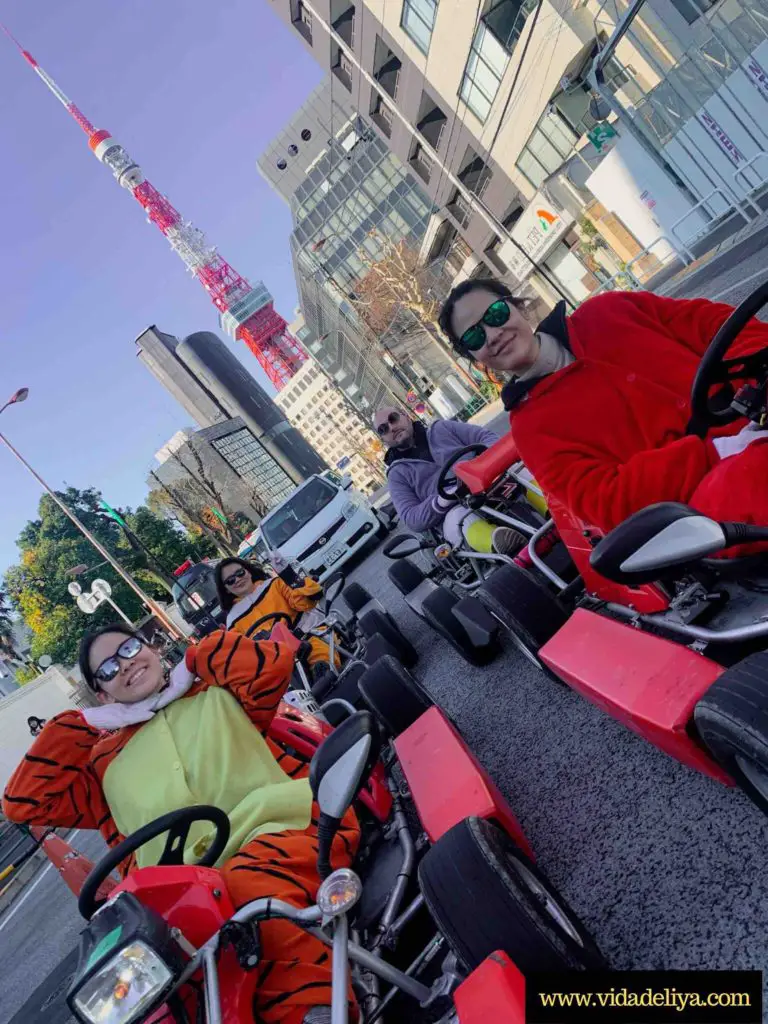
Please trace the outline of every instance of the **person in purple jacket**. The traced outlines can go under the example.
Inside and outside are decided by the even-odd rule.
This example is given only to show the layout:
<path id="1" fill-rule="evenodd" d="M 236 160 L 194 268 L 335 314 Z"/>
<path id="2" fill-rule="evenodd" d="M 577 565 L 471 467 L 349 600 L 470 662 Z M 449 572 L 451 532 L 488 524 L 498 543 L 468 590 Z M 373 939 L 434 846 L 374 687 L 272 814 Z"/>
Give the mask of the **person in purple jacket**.
<path id="1" fill-rule="evenodd" d="M 456 548 L 465 541 L 474 551 L 514 555 L 527 542 L 524 536 L 514 529 L 494 525 L 456 502 L 438 496 L 437 483 L 442 468 L 458 450 L 473 444 L 493 445 L 500 439 L 497 434 L 483 427 L 450 420 L 440 420 L 428 427 L 395 407 L 382 407 L 374 416 L 374 429 L 388 450 L 385 457 L 390 496 L 400 518 L 409 529 L 419 533 L 435 528 L 441 529 L 445 540 Z"/>

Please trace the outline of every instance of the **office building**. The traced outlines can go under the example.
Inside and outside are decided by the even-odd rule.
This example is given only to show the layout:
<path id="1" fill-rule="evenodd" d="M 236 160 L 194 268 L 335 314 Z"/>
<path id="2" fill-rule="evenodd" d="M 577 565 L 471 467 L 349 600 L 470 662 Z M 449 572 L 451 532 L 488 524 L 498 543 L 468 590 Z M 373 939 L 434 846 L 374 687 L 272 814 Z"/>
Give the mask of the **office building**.
<path id="1" fill-rule="evenodd" d="M 344 94 L 395 155 L 417 175 L 434 209 L 424 241 L 424 258 L 445 261 L 462 276 L 492 272 L 548 297 L 555 297 L 528 257 L 540 263 L 576 301 L 589 295 L 616 265 L 632 262 L 645 273 L 671 250 L 679 252 L 721 228 L 725 217 L 756 216 L 768 200 L 768 19 L 764 0 L 650 0 L 638 5 L 619 0 L 485 0 L 475 3 L 452 0 L 310 0 L 270 0 L 270 7 L 332 77 L 335 98 Z M 501 222 L 503 233 L 493 227 L 469 203 L 423 146 L 426 140 L 443 164 Z M 605 244 L 597 251 L 585 244 L 584 215 L 596 227 Z M 378 85 L 372 89 L 339 43 L 347 47 Z M 331 38 L 319 18 L 332 25 Z M 599 54 L 601 74 L 592 72 Z"/>
<path id="2" fill-rule="evenodd" d="M 266 511 L 287 497 L 295 488 L 296 484 L 259 443 L 240 417 L 225 420 L 197 431 L 180 430 L 157 451 L 155 457 L 157 465 L 153 467 L 148 480 L 151 490 L 160 487 L 180 504 L 190 507 L 195 514 L 220 502 L 226 514 L 243 516 L 255 526 Z"/>
<path id="3" fill-rule="evenodd" d="M 345 399 L 342 392 L 311 358 L 302 367 L 288 385 L 279 394 L 276 401 L 287 417 L 333 469 L 350 474 L 356 488 L 367 494 L 382 486 L 385 481 L 381 445 L 372 429 Z"/>
<path id="4" fill-rule="evenodd" d="M 261 173 L 290 205 L 294 226 L 290 240 L 302 310 L 308 327 L 319 343 L 309 351 L 364 416 L 385 400 L 383 390 L 402 398 L 409 393 L 421 402 L 437 391 L 435 405 L 441 404 L 441 391 L 447 386 L 444 402 L 458 413 L 467 403 L 456 399 L 461 373 L 457 379 L 452 357 L 434 329 L 429 329 L 394 293 L 384 329 L 373 331 L 364 321 L 364 306 L 358 287 L 374 262 L 387 254 L 388 247 L 402 243 L 416 256 L 420 249 L 431 217 L 431 205 L 419 184 L 364 120 L 356 115 L 349 101 L 337 103 L 330 76 L 312 95 L 258 161 Z M 447 293 L 451 279 L 431 271 L 427 286 L 438 296 Z"/>
<path id="5" fill-rule="evenodd" d="M 205 428 L 239 417 L 268 457 L 296 484 L 327 467 L 323 461 L 289 422 L 277 406 L 219 337 L 210 332 L 197 332 L 182 341 L 151 326 L 136 339 L 139 358 L 156 378 L 177 400 L 198 425 Z"/>

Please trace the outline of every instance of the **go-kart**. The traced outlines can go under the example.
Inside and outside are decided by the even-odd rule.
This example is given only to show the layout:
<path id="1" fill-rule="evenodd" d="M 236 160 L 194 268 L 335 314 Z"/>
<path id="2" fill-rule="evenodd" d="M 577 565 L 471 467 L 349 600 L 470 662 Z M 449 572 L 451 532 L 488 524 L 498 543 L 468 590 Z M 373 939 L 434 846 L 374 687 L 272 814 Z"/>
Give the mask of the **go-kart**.
<path id="1" fill-rule="evenodd" d="M 530 659 L 670 755 L 726 785 L 738 784 L 763 811 L 768 812 L 768 558 L 763 554 L 716 558 L 733 546 L 768 540 L 768 527 L 715 522 L 681 504 L 664 502 L 636 512 L 606 536 L 550 498 L 551 518 L 545 526 L 568 552 L 578 573 L 570 582 L 556 575 L 505 566 L 481 585 L 479 595 Z M 745 417 L 762 427 L 768 414 L 768 348 L 744 358 L 725 359 L 741 331 L 768 299 L 767 283 L 746 299 L 720 328 L 703 357 L 692 385 L 690 432 L 704 436 L 707 430 Z M 464 499 L 476 503 L 518 457 L 513 437 L 507 436 L 481 456 L 456 468 L 462 482 Z"/>
<path id="2" fill-rule="evenodd" d="M 479 498 L 466 493 L 462 496 L 467 507 L 489 521 L 513 528 L 529 538 L 529 545 L 514 556 L 473 551 L 465 542 L 458 546 L 448 545 L 436 529 L 422 535 L 400 534 L 389 539 L 383 546 L 383 555 L 394 561 L 387 574 L 409 607 L 472 664 L 487 664 L 500 650 L 498 625 L 475 596 L 485 581 L 504 565 L 528 567 L 532 564 L 529 549 L 533 551 L 533 558 L 548 571 L 552 545 L 543 535 L 548 529 L 541 492 L 517 458 L 503 470 Z M 486 445 L 476 444 L 456 451 L 442 469 L 437 482 L 438 494 L 448 500 L 455 499 L 457 466 L 486 451 Z M 420 565 L 413 556 L 422 556 Z"/>
<path id="3" fill-rule="evenodd" d="M 252 1003 L 260 972 L 259 922 L 279 916 L 312 933 L 333 950 L 332 1023 L 343 1024 L 349 1020 L 347 996 L 350 978 L 360 1009 L 360 1024 L 384 1020 L 488 1024 L 488 1013 L 506 1024 L 524 1024 L 523 977 L 530 971 L 597 968 L 605 965 L 598 948 L 567 904 L 535 865 L 529 844 L 506 802 L 443 714 L 398 663 L 385 657 L 361 681 L 360 690 L 374 711 L 356 711 L 334 730 L 283 705 L 269 735 L 311 760 L 310 784 L 321 811 L 317 868 L 322 880 L 314 906 L 298 907 L 273 899 L 260 899 L 235 911 L 215 863 L 227 844 L 228 817 L 216 807 L 189 807 L 163 816 L 125 839 L 95 866 L 79 893 L 79 909 L 88 923 L 81 937 L 79 964 L 66 999 L 74 1015 L 82 1024 L 205 1020 L 210 1024 L 253 1024 Z M 364 836 L 353 869 L 330 870 L 329 855 L 334 829 L 354 798 Z M 158 865 L 134 870 L 104 898 L 104 881 L 124 858 L 163 833 L 168 837 Z M 203 820 L 214 825 L 214 840 L 196 864 L 185 863 L 185 847 L 192 823 Z"/>

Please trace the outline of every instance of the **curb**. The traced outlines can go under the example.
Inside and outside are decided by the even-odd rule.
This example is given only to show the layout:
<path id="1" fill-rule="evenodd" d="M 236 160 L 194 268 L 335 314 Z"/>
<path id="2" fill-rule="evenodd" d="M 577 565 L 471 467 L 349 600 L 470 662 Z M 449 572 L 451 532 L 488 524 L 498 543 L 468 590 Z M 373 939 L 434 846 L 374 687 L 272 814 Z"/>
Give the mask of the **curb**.
<path id="1" fill-rule="evenodd" d="M 25 890 L 26 885 L 50 862 L 43 849 L 38 849 L 13 875 L 4 886 L 0 887 L 0 920 L 5 911 L 11 907 L 15 901 Z"/>
<path id="2" fill-rule="evenodd" d="M 681 289 L 700 289 L 709 281 L 720 275 L 722 262 L 727 259 L 733 266 L 766 248 L 768 244 L 768 224 L 764 221 L 755 224 L 749 232 L 741 236 L 737 235 L 730 240 L 704 254 L 692 264 L 684 268 L 670 280 L 662 281 L 657 290 L 654 286 L 653 279 L 648 282 L 648 290 L 667 297 L 677 297 Z"/>

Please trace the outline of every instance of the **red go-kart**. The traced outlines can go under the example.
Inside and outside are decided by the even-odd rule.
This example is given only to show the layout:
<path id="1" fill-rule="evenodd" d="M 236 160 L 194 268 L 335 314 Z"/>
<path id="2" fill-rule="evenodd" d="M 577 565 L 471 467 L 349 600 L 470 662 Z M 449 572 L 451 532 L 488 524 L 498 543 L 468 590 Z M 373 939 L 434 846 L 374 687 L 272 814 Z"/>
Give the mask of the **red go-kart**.
<path id="1" fill-rule="evenodd" d="M 506 565 L 491 576 L 477 593 L 532 661 L 679 761 L 727 785 L 739 785 L 762 810 L 768 813 L 768 556 L 715 557 L 735 545 L 768 540 L 768 528 L 738 523 L 717 523 L 679 503 L 661 503 L 639 511 L 605 536 L 557 502 L 549 500 L 551 518 L 528 546 L 534 570 Z M 741 360 L 725 358 L 740 332 L 768 300 L 767 283 L 750 295 L 721 327 L 703 357 L 692 386 L 690 431 L 704 436 L 707 429 L 746 417 L 762 428 L 768 415 L 768 348 Z M 511 435 L 478 457 L 454 466 L 463 483 L 466 502 L 476 502 L 495 487 L 519 457 Z M 569 579 L 557 575 L 535 552 L 535 541 L 548 532 L 566 548 L 572 561 Z"/>
<path id="2" fill-rule="evenodd" d="M 569 907 L 535 865 L 530 847 L 510 808 L 449 721 L 400 663 L 387 656 L 361 676 L 358 689 L 371 710 L 355 711 L 334 729 L 283 703 L 269 734 L 291 752 L 311 760 L 310 782 L 321 809 L 318 867 L 323 880 L 315 906 L 300 908 L 275 900 L 257 900 L 235 912 L 215 862 L 225 847 L 229 830 L 228 816 L 215 807 L 188 807 L 164 816 L 130 836 L 98 862 L 79 893 L 79 909 L 88 922 L 82 936 L 78 968 L 67 998 L 71 1010 L 82 1024 L 205 1020 L 210 1024 L 253 1024 L 252 1002 L 259 972 L 259 921 L 280 916 L 309 931 L 333 949 L 332 1023 L 345 1024 L 349 1015 L 347 995 L 350 979 L 357 997 L 361 1024 L 382 1020 L 524 1024 L 524 975 L 533 970 L 583 969 L 605 966 L 597 947 Z M 354 800 L 364 834 L 354 868 L 330 872 L 327 857 L 335 823 Z M 105 897 L 103 883 L 123 858 L 164 832 L 168 837 L 159 865 L 135 870 Z M 191 824 L 202 819 L 215 825 L 215 840 L 197 865 L 184 864 L 184 848 Z"/>

